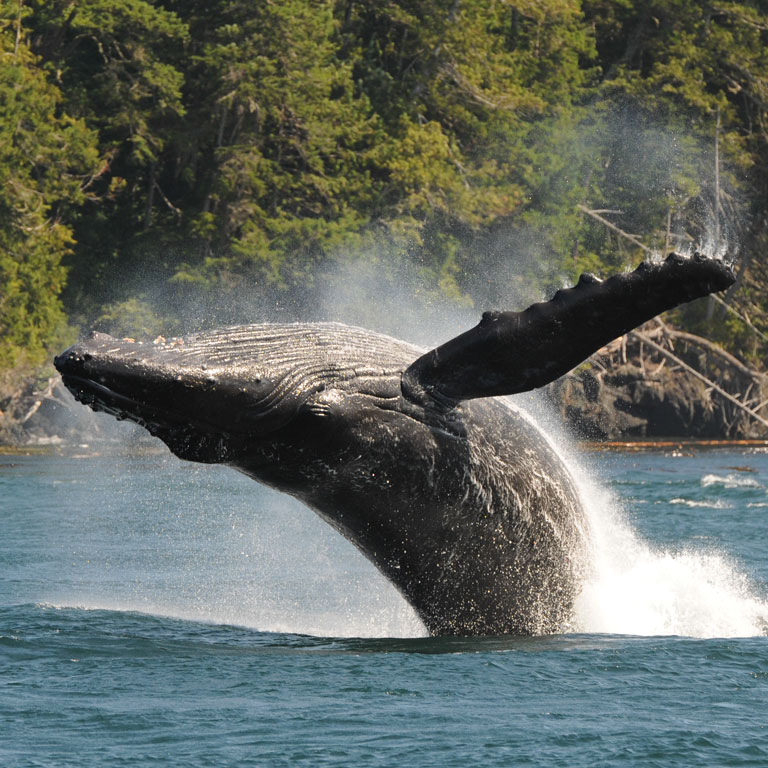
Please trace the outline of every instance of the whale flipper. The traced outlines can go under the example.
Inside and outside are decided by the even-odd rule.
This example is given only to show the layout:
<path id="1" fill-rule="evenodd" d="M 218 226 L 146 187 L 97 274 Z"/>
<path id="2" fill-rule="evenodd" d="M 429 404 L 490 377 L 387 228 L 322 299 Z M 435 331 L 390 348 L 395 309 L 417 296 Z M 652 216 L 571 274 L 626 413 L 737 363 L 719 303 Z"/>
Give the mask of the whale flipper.
<path id="1" fill-rule="evenodd" d="M 606 344 L 662 312 L 681 304 L 727 288 L 735 281 L 731 266 L 722 260 L 705 257 L 697 253 L 692 258 L 671 253 L 664 261 L 643 263 L 631 273 L 618 274 L 604 281 L 585 273 L 574 287 L 558 291 L 550 301 L 534 304 L 521 312 L 486 312 L 477 326 L 425 354 L 412 363 L 402 375 L 402 389 L 407 398 L 425 405 L 436 404 L 450 408 L 462 400 L 519 393 L 540 387 L 563 375 Z"/>

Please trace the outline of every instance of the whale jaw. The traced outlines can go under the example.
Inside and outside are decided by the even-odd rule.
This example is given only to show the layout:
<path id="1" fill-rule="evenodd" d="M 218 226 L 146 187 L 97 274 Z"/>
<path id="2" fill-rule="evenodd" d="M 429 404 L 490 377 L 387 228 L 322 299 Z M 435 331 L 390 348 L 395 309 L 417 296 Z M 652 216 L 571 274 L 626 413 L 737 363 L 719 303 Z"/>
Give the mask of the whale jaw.
<path id="1" fill-rule="evenodd" d="M 106 334 L 95 333 L 66 350 L 53 360 L 65 386 L 77 400 L 98 412 L 108 413 L 118 419 L 132 421 L 163 441 L 178 458 L 205 463 L 226 463 L 238 452 L 240 445 L 270 431 L 270 418 L 259 419 L 258 409 L 249 406 L 253 400 L 259 401 L 261 393 L 250 381 L 212 374 L 203 363 L 198 365 L 174 359 L 167 349 L 156 349 L 157 345 L 114 338 Z"/>

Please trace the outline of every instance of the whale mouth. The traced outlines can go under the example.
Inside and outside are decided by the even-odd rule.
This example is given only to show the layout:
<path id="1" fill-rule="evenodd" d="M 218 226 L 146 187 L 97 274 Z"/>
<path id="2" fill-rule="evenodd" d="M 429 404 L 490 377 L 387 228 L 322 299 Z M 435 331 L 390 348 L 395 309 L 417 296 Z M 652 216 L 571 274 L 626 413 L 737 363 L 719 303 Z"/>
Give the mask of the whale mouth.
<path id="1" fill-rule="evenodd" d="M 179 425 L 186 424 L 191 426 L 194 422 L 188 418 L 169 410 L 156 408 L 131 397 L 120 393 L 103 384 L 88 378 L 67 373 L 62 373 L 62 381 L 65 386 L 78 401 L 90 407 L 95 411 L 107 413 L 119 420 L 130 420 L 150 430 L 171 426 L 175 423 Z"/>
<path id="2" fill-rule="evenodd" d="M 194 430 L 205 433 L 221 435 L 221 428 L 198 418 L 193 418 L 170 409 L 157 407 L 120 393 L 106 385 L 84 377 L 70 374 L 62 374 L 62 382 L 78 401 L 88 406 L 94 411 L 106 413 L 113 416 L 118 420 L 129 420 L 147 429 L 153 435 L 166 438 L 166 431 L 176 429 Z"/>
<path id="3" fill-rule="evenodd" d="M 169 409 L 155 407 L 120 393 L 101 383 L 76 375 L 62 373 L 62 382 L 77 400 L 95 411 L 110 414 L 120 421 L 128 420 L 144 428 L 153 436 L 162 440 L 175 455 L 183 459 L 205 463 L 222 463 L 228 460 L 237 441 L 232 436 L 214 425 L 182 415 Z"/>

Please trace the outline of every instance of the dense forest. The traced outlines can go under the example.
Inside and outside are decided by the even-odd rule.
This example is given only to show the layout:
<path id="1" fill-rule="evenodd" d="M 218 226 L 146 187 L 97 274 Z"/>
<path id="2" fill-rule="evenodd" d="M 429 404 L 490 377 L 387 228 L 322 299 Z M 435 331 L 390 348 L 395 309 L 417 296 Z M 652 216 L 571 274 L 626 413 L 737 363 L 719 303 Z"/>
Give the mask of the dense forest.
<path id="1" fill-rule="evenodd" d="M 719 340 L 744 360 L 758 365 L 766 346 L 752 327 L 768 331 L 768 18 L 768 2 L 685 0 L 16 0 L 0 0 L 0 370 L 6 377 L 39 365 L 86 327 L 127 335 L 170 333 L 205 324 L 305 317 L 314 293 L 345 264 L 363 263 L 384 287 L 403 274 L 416 275 L 424 301 L 434 296 L 462 307 L 514 309 L 553 290 L 585 270 L 607 273 L 635 264 L 648 252 L 699 247 L 735 255 L 740 279 L 725 299 L 741 316 L 704 300 L 675 317 L 678 326 Z M 257 298 L 269 297 L 269 316 L 252 316 Z"/>

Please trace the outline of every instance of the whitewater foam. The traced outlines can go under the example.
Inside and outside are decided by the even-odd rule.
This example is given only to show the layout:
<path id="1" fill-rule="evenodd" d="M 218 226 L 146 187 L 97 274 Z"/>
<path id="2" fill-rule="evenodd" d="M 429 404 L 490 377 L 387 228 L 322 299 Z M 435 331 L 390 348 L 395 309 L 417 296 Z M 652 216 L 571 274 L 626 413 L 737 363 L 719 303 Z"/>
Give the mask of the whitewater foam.
<path id="1" fill-rule="evenodd" d="M 655 549 L 641 538 L 628 524 L 620 503 L 611 493 L 590 481 L 584 471 L 575 473 L 591 526 L 591 550 L 587 576 L 575 605 L 573 630 L 582 632 L 640 635 L 674 635 L 703 638 L 758 636 L 768 632 L 768 604 L 756 594 L 748 578 L 724 555 L 708 551 Z M 677 501 L 694 506 L 724 507 L 707 502 L 691 502 L 682 499 Z"/>
<path id="2" fill-rule="evenodd" d="M 701 479 L 701 486 L 706 487 L 717 485 L 721 485 L 726 488 L 730 489 L 742 487 L 759 488 L 760 484 L 754 478 L 741 476 L 734 474 L 729 474 L 725 476 L 721 476 L 714 474 L 706 474 Z"/>
<path id="3" fill-rule="evenodd" d="M 645 541 L 629 523 L 621 501 L 597 480 L 598 474 L 584 455 L 578 452 L 546 406 L 534 400 L 528 400 L 525 410 L 566 465 L 576 485 L 586 513 L 590 542 L 584 582 L 575 603 L 570 632 L 620 634 L 643 636 L 681 636 L 701 638 L 748 637 L 768 634 L 768 603 L 758 594 L 748 578 L 730 558 L 710 549 L 699 551 L 689 547 L 674 550 L 655 548 Z M 754 478 L 731 474 L 724 476 L 711 474 L 703 476 L 700 484 L 727 488 L 762 487 Z M 689 500 L 677 497 L 669 503 L 704 508 L 727 509 L 731 506 L 722 499 Z"/>

